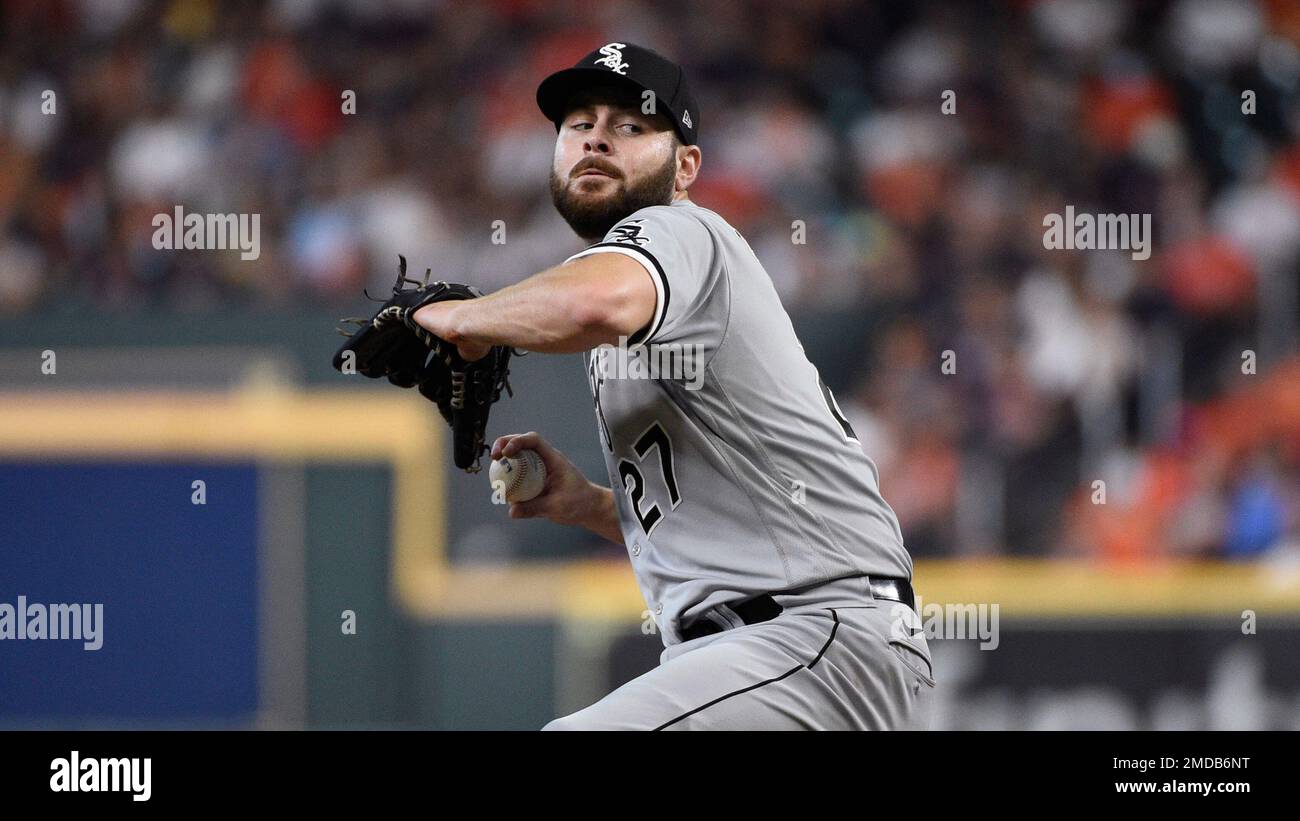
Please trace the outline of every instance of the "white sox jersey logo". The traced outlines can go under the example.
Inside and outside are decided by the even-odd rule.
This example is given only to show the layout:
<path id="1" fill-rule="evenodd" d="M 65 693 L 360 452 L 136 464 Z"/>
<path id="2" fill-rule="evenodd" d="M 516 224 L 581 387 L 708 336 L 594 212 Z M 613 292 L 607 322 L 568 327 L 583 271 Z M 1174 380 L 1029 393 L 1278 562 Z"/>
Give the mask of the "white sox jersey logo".
<path id="1" fill-rule="evenodd" d="M 621 75 L 625 75 L 630 64 L 624 61 L 622 51 L 626 44 L 616 42 L 605 45 L 599 49 L 603 57 L 594 61 L 594 65 L 604 65 L 612 71 Z"/>
<path id="2" fill-rule="evenodd" d="M 649 238 L 642 235 L 642 220 L 630 220 L 612 229 L 613 238 L 611 241 L 619 243 L 629 243 L 638 246 L 649 244 Z"/>

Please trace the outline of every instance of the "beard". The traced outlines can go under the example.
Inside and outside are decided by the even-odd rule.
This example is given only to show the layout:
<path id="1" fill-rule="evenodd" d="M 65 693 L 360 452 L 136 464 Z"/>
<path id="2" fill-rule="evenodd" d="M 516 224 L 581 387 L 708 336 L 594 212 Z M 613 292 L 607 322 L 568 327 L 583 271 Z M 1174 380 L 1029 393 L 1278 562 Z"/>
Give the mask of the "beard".
<path id="1" fill-rule="evenodd" d="M 568 183 L 560 178 L 552 168 L 550 179 L 551 196 L 556 209 L 579 237 L 594 242 L 601 240 L 616 223 L 642 208 L 671 203 L 675 188 L 676 166 L 675 152 L 670 152 L 670 156 L 662 166 L 642 179 L 629 184 L 625 178 L 612 179 L 611 191 L 602 195 L 591 193 L 575 193 L 570 191 Z"/>

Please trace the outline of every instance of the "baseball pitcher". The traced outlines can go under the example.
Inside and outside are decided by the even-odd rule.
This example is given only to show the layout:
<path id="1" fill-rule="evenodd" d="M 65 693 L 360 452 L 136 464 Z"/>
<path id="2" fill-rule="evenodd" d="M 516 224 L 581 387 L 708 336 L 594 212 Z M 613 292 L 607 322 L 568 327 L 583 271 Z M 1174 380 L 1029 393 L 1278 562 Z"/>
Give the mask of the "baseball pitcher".
<path id="1" fill-rule="evenodd" d="M 700 112 L 681 68 L 651 50 L 615 41 L 543 80 L 536 95 L 539 107 L 558 129 L 549 186 L 556 209 L 589 247 L 558 265 L 488 296 L 408 304 L 405 320 L 432 345 L 443 344 L 446 363 L 494 361 L 513 347 L 541 353 L 585 352 L 599 440 L 608 470 L 609 486 L 592 482 L 535 431 L 498 437 L 489 448 L 494 459 L 534 449 L 546 465 L 546 479 L 540 496 L 509 506 L 511 518 L 541 517 L 585 528 L 626 547 L 637 581 L 665 645 L 659 666 L 576 713 L 553 720 L 544 729 L 927 729 L 935 679 L 911 586 L 912 566 L 895 515 L 880 493 L 877 470 L 801 346 L 771 281 L 744 238 L 719 215 L 691 201 L 687 192 L 701 171 Z"/>

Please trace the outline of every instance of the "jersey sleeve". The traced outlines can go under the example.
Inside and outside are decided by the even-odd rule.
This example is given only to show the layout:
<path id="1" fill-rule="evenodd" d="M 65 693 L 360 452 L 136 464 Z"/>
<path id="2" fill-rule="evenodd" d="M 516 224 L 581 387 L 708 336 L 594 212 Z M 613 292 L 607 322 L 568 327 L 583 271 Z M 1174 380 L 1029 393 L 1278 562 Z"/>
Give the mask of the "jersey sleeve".
<path id="1" fill-rule="evenodd" d="M 712 289 L 716 287 L 715 243 L 707 228 L 696 218 L 681 209 L 670 206 L 653 206 L 638 211 L 616 224 L 601 241 L 570 257 L 566 262 L 596 253 L 621 253 L 639 262 L 649 274 L 656 290 L 656 305 L 650 322 L 627 340 L 629 345 L 677 341 L 696 334 L 692 319 L 699 314 Z"/>

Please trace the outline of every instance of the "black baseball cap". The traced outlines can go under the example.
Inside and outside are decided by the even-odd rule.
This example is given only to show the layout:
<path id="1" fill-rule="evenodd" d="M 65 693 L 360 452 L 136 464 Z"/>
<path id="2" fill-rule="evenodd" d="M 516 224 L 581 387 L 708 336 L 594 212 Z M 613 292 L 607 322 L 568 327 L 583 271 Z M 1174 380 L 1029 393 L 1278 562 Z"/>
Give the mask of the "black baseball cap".
<path id="1" fill-rule="evenodd" d="M 667 114 L 684 144 L 691 145 L 698 143 L 699 112 L 681 67 L 652 50 L 632 44 L 612 41 L 583 57 L 574 67 L 555 72 L 543 80 L 537 91 L 537 102 L 544 115 L 554 123 L 558 131 L 566 111 L 566 104 L 576 92 L 606 82 L 624 84 L 638 93 L 648 90 L 654 93 L 656 110 Z"/>

